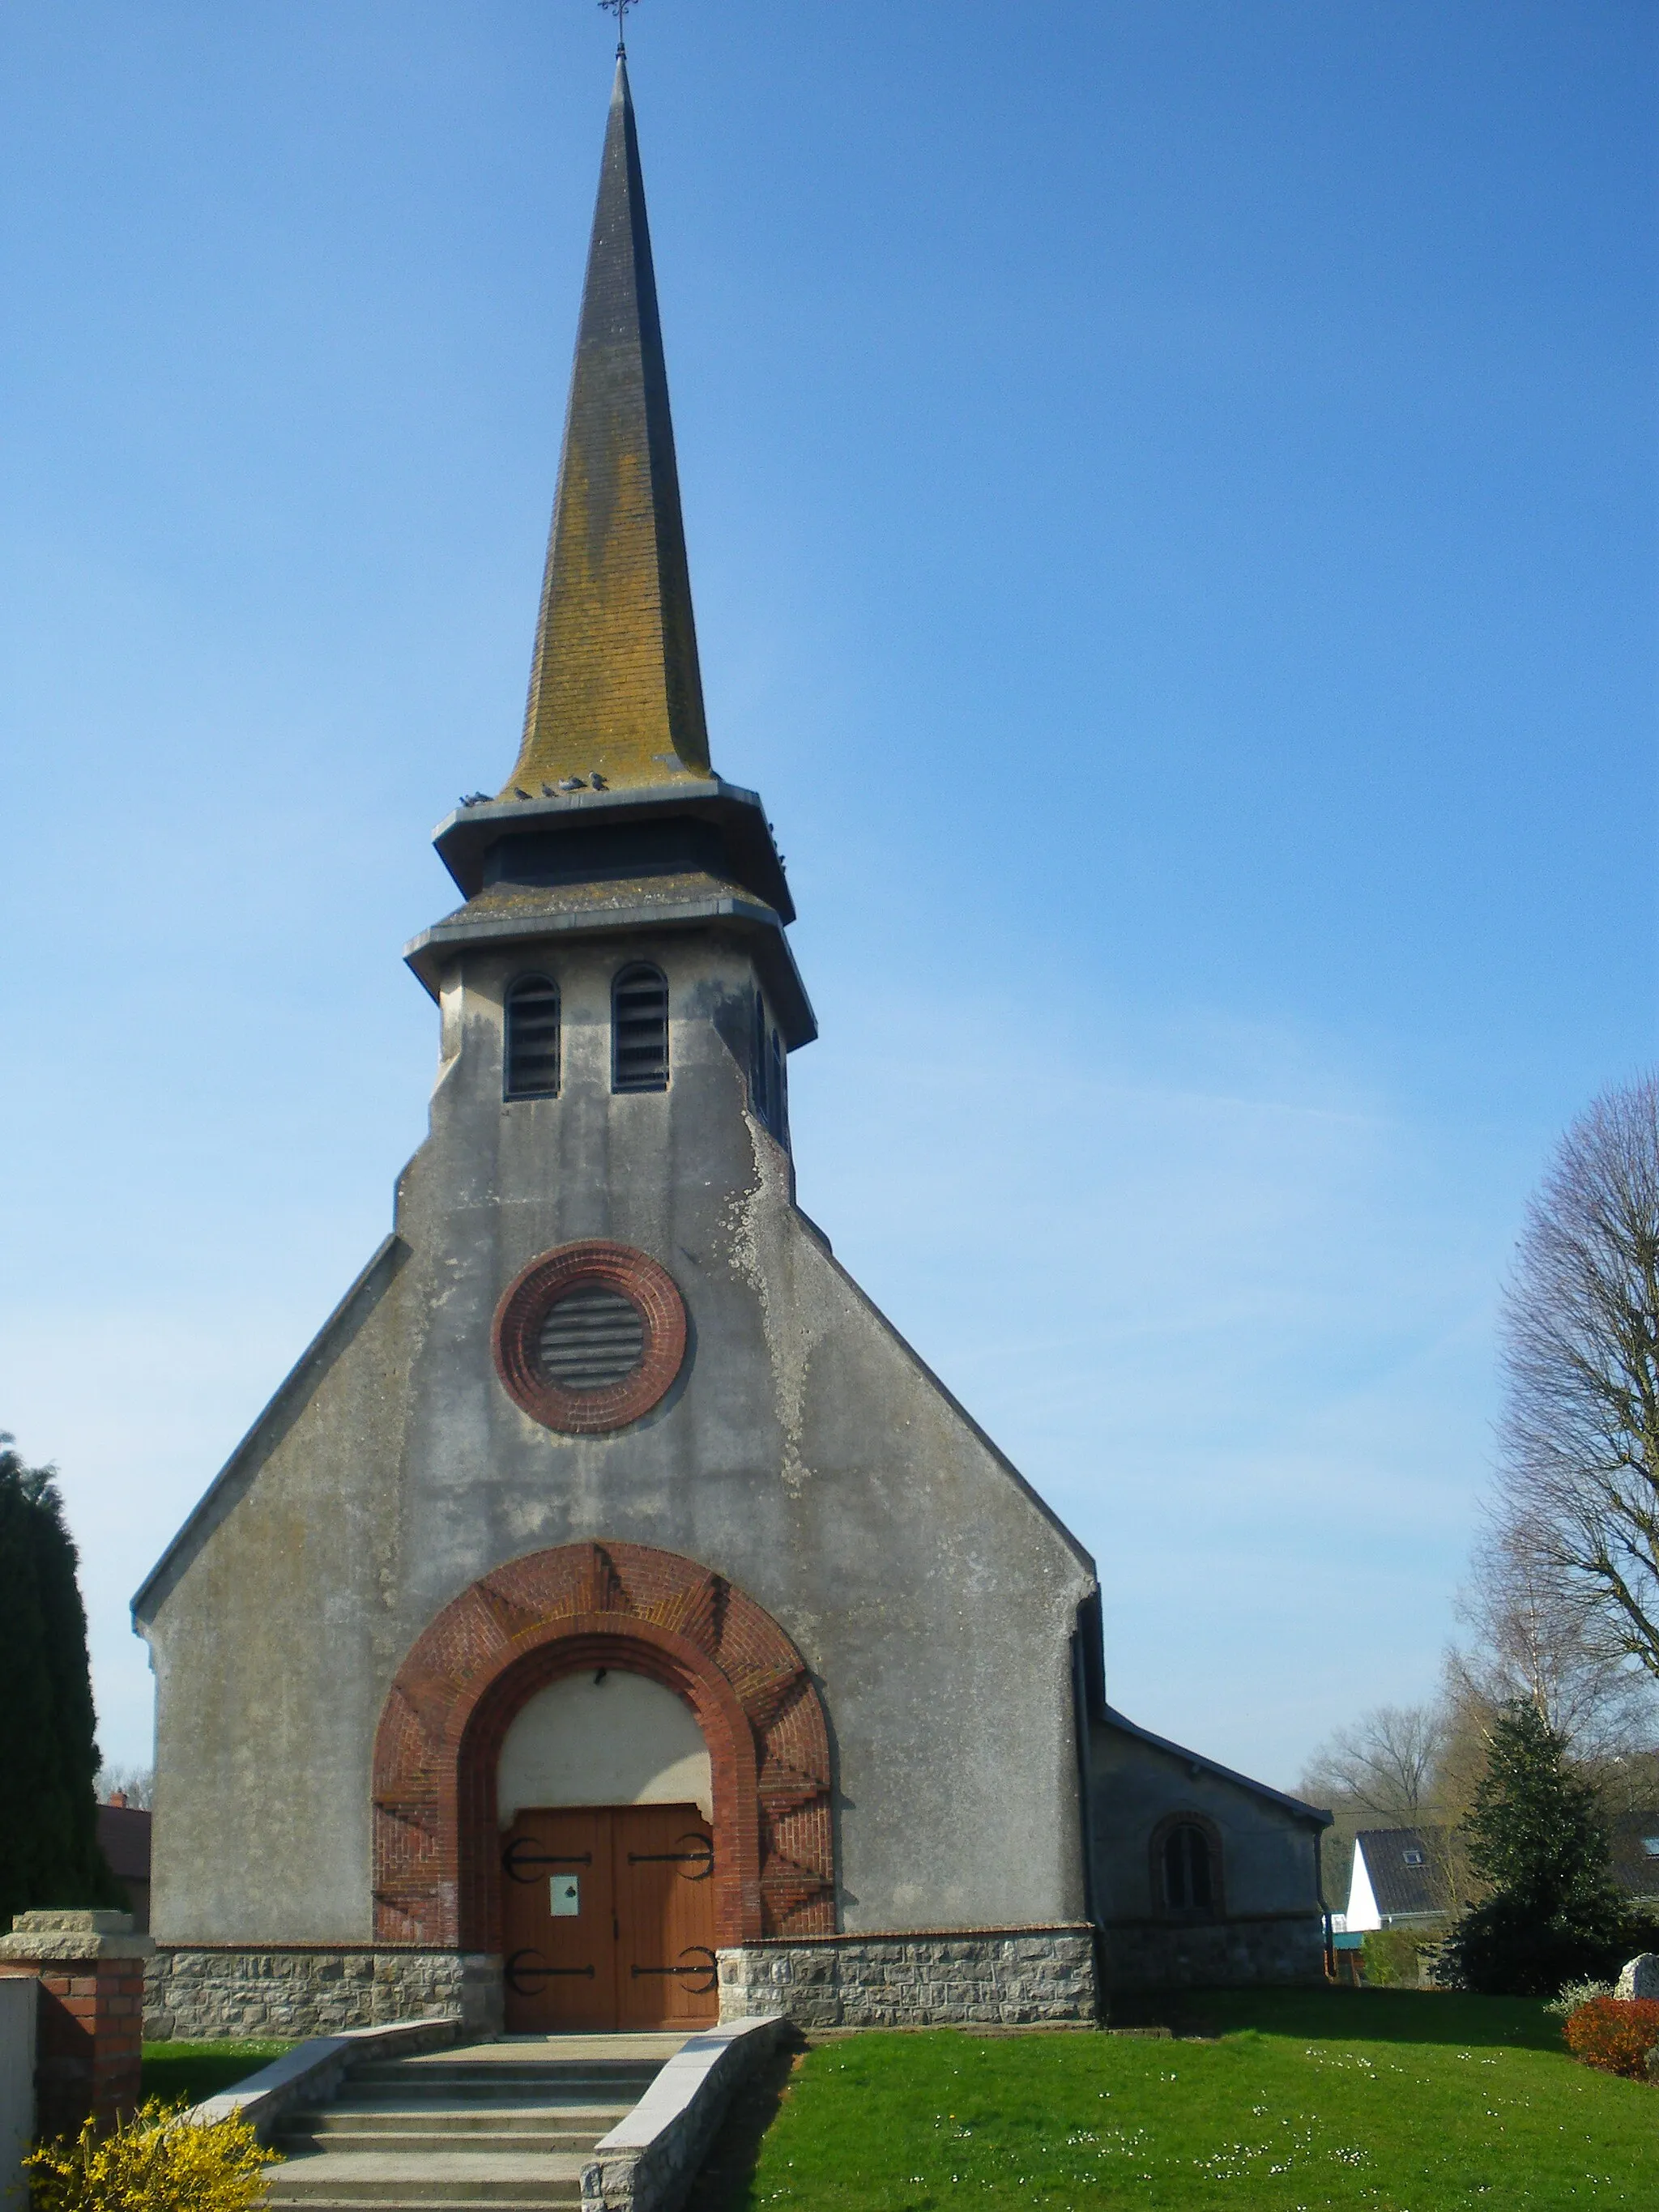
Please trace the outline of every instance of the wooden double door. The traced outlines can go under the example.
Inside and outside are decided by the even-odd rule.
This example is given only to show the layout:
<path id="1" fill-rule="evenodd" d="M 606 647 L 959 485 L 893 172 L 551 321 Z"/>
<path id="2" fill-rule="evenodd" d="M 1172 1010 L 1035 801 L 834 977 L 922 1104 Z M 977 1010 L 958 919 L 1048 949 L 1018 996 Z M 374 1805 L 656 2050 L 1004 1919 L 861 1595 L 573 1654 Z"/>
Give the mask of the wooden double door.
<path id="1" fill-rule="evenodd" d="M 502 1885 L 507 2029 L 514 2032 L 677 2028 L 707 2025 L 718 2018 L 713 1838 L 709 1825 L 694 1804 L 524 1810 L 502 1839 Z"/>

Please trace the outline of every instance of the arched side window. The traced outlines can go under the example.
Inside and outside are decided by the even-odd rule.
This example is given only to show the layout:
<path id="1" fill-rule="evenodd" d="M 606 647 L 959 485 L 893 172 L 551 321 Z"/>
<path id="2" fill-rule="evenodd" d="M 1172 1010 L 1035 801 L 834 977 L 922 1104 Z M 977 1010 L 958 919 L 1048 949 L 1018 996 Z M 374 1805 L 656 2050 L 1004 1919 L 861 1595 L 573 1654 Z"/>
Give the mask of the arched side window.
<path id="1" fill-rule="evenodd" d="M 527 976 L 514 981 L 507 994 L 505 1009 L 504 1092 L 507 1099 L 557 1095 L 560 1085 L 561 1022 L 559 990 L 556 983 L 544 976 Z"/>
<path id="2" fill-rule="evenodd" d="M 665 975 L 653 965 L 636 963 L 622 970 L 614 981 L 612 994 L 612 1090 L 618 1092 L 661 1091 L 669 1085 L 668 989 Z"/>
<path id="3" fill-rule="evenodd" d="M 1179 1817 L 1163 1826 L 1155 1841 L 1155 1872 L 1160 1904 L 1167 1911 L 1185 1915 L 1212 1915 L 1219 1909 L 1221 1888 L 1218 1840 L 1207 1821 Z"/>

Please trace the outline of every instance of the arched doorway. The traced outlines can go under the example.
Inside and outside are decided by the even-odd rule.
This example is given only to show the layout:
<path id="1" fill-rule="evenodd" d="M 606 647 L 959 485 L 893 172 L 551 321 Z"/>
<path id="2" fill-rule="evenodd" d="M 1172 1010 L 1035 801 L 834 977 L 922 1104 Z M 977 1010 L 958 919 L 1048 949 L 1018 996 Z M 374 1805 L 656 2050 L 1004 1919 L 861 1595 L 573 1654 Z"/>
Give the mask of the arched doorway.
<path id="1" fill-rule="evenodd" d="M 774 1936 L 836 1932 L 828 1735 L 823 1709 L 804 1661 L 774 1620 L 748 1595 L 694 1561 L 641 1546 L 583 1544 L 531 1554 L 484 1577 L 445 1608 L 412 1648 L 391 1687 L 377 1735 L 374 1780 L 376 1939 L 507 1955 L 507 1870 L 499 1791 L 503 1772 L 516 1790 L 527 1736 L 508 1747 L 514 1725 L 543 1691 L 583 1675 L 630 1676 L 672 1693 L 692 1718 L 708 1763 L 710 1868 L 698 1895 L 713 1921 L 708 1948 Z M 655 1814 L 649 1798 L 637 1810 L 641 1835 L 623 1839 L 623 1864 L 652 1864 L 641 1838 Z M 608 1849 L 615 1883 L 617 1828 L 575 1845 L 594 1868 Z M 709 1979 L 706 1973 L 659 1978 L 689 1984 Z M 694 1806 L 696 1795 L 653 1802 Z M 556 1867 L 532 1870 L 550 1882 Z"/>
<path id="2" fill-rule="evenodd" d="M 719 2008 L 715 1952 L 712 1761 L 693 1711 L 673 1691 L 648 1676 L 605 1666 L 564 1674 L 531 1695 L 507 1726 L 497 1761 L 496 1797 L 501 1853 L 505 2020 L 509 2031 L 694 2027 L 716 2020 Z"/>

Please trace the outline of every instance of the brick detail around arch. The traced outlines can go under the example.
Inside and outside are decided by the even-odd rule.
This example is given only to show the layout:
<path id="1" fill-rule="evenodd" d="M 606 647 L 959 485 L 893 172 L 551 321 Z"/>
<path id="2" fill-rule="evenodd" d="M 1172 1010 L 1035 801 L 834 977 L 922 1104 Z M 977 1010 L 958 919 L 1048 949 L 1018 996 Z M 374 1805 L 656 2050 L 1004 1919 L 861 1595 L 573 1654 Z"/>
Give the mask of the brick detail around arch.
<path id="1" fill-rule="evenodd" d="M 692 1708 L 709 1748 L 713 1780 L 718 1942 L 724 1947 L 773 1936 L 834 1934 L 835 1893 L 828 1731 L 818 1693 L 796 1648 L 764 1608 L 717 1574 L 680 1556 L 636 1545 L 584 1543 L 536 1553 L 495 1569 L 447 1606 L 417 1641 L 393 1680 L 376 1735 L 373 1784 L 375 1940 L 490 1953 L 501 1949 L 501 1872 L 495 1784 L 497 1757 L 508 1724 L 530 1695 L 564 1674 L 600 1666 L 645 1674 L 673 1690 Z"/>

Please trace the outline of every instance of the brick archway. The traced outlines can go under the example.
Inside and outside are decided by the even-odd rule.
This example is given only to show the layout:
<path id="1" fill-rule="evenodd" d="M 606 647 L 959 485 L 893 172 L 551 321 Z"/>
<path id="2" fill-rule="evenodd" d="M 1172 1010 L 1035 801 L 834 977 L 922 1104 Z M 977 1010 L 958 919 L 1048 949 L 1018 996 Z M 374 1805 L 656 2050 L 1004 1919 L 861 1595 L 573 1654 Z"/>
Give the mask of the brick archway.
<path id="1" fill-rule="evenodd" d="M 538 1552 L 495 1570 L 451 1601 L 417 1640 L 392 1682 L 376 1735 L 373 1779 L 375 1940 L 491 1952 L 501 1948 L 495 1773 L 505 1729 L 529 1695 L 564 1674 L 601 1665 L 644 1674 L 675 1691 L 693 1710 L 709 1748 L 713 1777 L 719 1942 L 730 1945 L 766 1936 L 836 1932 L 828 1734 L 822 1705 L 801 1656 L 768 1612 L 720 1577 L 681 1556 L 633 1544 L 584 1543 Z"/>

